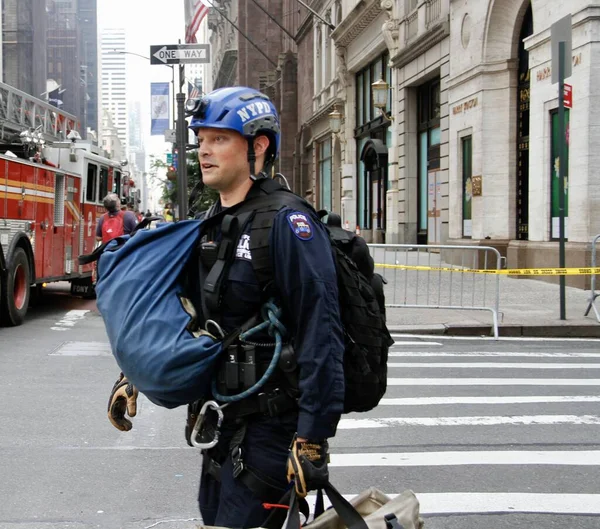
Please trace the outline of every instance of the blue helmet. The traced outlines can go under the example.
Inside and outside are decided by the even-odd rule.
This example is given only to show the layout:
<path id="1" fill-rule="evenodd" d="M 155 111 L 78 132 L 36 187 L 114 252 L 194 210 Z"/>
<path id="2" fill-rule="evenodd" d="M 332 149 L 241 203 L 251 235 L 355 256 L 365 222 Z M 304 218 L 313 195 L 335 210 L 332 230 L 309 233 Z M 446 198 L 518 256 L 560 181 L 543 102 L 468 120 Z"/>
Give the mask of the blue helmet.
<path id="1" fill-rule="evenodd" d="M 267 162 L 275 159 L 279 151 L 280 137 L 280 126 L 279 117 L 274 105 L 266 95 L 253 88 L 245 87 L 228 87 L 215 90 L 195 102 L 189 101 L 195 106 L 187 105 L 192 117 L 189 127 L 197 134 L 199 128 L 213 128 L 233 130 L 238 132 L 249 140 L 261 134 L 267 135 L 271 141 L 267 156 Z"/>

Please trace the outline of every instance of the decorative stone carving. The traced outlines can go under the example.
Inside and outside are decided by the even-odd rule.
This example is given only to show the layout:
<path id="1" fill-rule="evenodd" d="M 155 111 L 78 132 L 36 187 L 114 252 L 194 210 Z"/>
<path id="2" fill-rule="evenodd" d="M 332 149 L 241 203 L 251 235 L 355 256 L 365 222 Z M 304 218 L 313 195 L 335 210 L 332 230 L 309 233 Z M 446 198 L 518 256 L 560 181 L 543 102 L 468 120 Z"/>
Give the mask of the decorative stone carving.
<path id="1" fill-rule="evenodd" d="M 398 53 L 399 47 L 399 25 L 400 21 L 394 16 L 394 4 L 393 0 L 381 0 L 380 8 L 386 12 L 387 19 L 382 26 L 382 33 L 391 57 L 393 57 Z"/>
<path id="2" fill-rule="evenodd" d="M 347 76 L 348 72 L 346 64 L 345 53 L 346 49 L 343 47 L 336 47 L 337 64 L 337 68 L 336 72 L 338 83 L 338 92 L 345 91 L 347 83 Z"/>

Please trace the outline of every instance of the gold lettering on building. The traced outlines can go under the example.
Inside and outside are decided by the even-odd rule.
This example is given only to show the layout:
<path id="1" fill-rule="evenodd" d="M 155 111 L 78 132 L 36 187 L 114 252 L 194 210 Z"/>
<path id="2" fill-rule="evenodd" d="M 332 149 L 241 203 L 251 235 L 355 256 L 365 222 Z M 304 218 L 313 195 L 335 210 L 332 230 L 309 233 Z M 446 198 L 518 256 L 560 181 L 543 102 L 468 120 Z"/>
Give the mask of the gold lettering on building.
<path id="1" fill-rule="evenodd" d="M 536 76 L 537 82 L 542 81 L 547 79 L 551 77 L 552 71 L 551 66 L 546 66 L 536 71 Z M 582 64 L 582 52 L 572 56 L 572 64 L 574 67 Z"/>
<path id="2" fill-rule="evenodd" d="M 465 112 L 477 106 L 478 104 L 478 98 L 476 97 L 453 107 L 453 115 L 455 115 L 460 113 Z"/>

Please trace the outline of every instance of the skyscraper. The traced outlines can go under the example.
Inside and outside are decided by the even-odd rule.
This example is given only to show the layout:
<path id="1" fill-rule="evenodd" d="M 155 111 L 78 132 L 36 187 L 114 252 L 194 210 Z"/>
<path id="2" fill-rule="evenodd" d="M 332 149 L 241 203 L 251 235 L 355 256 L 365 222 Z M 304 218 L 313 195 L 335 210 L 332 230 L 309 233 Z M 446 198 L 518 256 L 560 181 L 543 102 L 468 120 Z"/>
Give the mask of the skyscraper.
<path id="1" fill-rule="evenodd" d="M 48 80 L 53 80 L 59 87 L 50 99 L 54 104 L 63 110 L 79 117 L 83 132 L 85 129 L 85 117 L 82 113 L 82 102 L 85 98 L 85 88 L 82 82 L 82 68 L 83 64 L 80 47 L 80 29 L 78 21 L 77 0 L 47 0 L 46 8 L 47 22 L 47 38 L 46 42 L 47 54 L 47 70 Z M 34 55 L 39 51 L 36 47 Z"/>
<path id="2" fill-rule="evenodd" d="M 128 148 L 128 140 L 129 132 L 128 121 L 126 82 L 126 33 L 124 28 L 107 28 L 102 31 L 100 43 L 101 53 L 101 108 L 109 112 L 122 144 Z"/>
<path id="3" fill-rule="evenodd" d="M 46 0 L 2 0 L 2 28 L 3 82 L 36 97 L 44 97 L 43 94 L 46 90 L 46 31 L 47 27 L 46 6 Z"/>
<path id="4" fill-rule="evenodd" d="M 78 5 L 78 15 L 81 32 L 82 82 L 84 86 L 84 96 L 81 103 L 81 115 L 85 117 L 86 126 L 98 132 L 98 91 L 99 87 L 98 66 L 98 40 L 97 17 L 97 0 L 79 0 Z"/>

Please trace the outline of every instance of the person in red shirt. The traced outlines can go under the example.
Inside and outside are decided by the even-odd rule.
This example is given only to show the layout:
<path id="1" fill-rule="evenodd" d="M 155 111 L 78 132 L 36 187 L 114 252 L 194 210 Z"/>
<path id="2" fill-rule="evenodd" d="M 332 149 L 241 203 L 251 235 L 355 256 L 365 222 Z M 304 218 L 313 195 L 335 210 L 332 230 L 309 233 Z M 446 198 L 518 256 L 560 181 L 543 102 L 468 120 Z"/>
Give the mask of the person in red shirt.
<path id="1" fill-rule="evenodd" d="M 119 236 L 131 233 L 137 224 L 137 220 L 135 214 L 130 211 L 120 211 L 120 200 L 117 194 L 113 193 L 109 193 L 103 200 L 103 204 L 106 212 L 103 216 L 98 219 L 96 230 L 96 240 L 105 243 Z"/>

